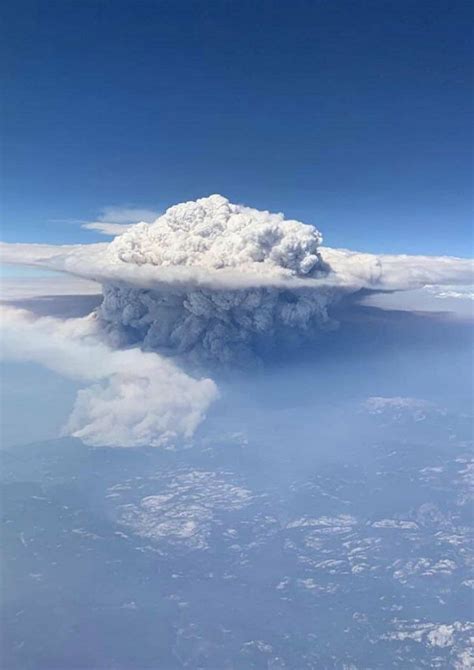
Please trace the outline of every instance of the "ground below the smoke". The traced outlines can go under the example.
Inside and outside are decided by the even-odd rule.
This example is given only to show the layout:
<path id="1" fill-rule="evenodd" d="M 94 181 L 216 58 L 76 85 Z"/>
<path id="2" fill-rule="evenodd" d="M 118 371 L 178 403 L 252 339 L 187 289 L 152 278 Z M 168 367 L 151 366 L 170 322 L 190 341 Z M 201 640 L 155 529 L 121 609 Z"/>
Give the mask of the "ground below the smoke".
<path id="1" fill-rule="evenodd" d="M 76 440 L 65 440 L 19 447 L 3 453 L 2 515 L 4 524 L 3 603 L 3 668 L 45 670 L 72 668 L 163 669 L 303 669 L 472 668 L 474 624 L 470 623 L 473 581 L 469 571 L 472 458 L 469 423 L 465 416 L 410 399 L 375 400 L 338 407 L 330 422 L 353 427 L 352 437 L 340 441 L 341 449 L 329 448 L 325 431 L 311 430 L 306 440 L 291 444 L 279 431 L 279 423 L 311 422 L 311 407 L 278 411 L 253 424 L 251 434 L 215 423 L 190 449 L 168 450 L 88 449 Z"/>

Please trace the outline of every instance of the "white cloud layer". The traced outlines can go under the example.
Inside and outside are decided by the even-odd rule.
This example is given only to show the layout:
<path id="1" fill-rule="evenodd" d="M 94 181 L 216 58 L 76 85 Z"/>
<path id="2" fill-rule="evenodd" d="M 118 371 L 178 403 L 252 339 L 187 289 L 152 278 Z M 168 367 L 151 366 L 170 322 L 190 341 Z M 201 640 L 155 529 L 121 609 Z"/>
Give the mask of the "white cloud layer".
<path id="1" fill-rule="evenodd" d="M 474 266 L 471 259 L 443 256 L 439 256 L 372 254 L 351 251 L 343 249 L 333 249 L 326 247 L 320 250 L 323 258 L 330 266 L 333 275 L 337 278 L 339 285 L 343 286 L 373 289 L 398 291 L 415 289 L 430 285 L 458 285 L 471 286 L 474 278 Z"/>
<path id="2" fill-rule="evenodd" d="M 50 276 L 39 276 L 37 277 L 25 276 L 0 277 L 1 299 L 4 301 L 11 301 L 39 297 L 93 295 L 98 295 L 101 291 L 101 287 L 95 282 L 63 274 L 57 274 Z"/>
<path id="3" fill-rule="evenodd" d="M 65 433 L 79 438 L 87 444 L 95 446 L 161 446 L 180 437 L 190 437 L 204 417 L 209 405 L 217 398 L 217 388 L 211 379 L 197 380 L 187 375 L 171 362 L 154 353 L 146 353 L 137 348 L 114 351 L 98 337 L 96 320 L 92 317 L 64 321 L 50 317 L 34 318 L 29 312 L 9 307 L 1 307 L 1 354 L 4 359 L 36 362 L 66 377 L 91 384 L 78 392 L 74 407 L 65 428 Z"/>

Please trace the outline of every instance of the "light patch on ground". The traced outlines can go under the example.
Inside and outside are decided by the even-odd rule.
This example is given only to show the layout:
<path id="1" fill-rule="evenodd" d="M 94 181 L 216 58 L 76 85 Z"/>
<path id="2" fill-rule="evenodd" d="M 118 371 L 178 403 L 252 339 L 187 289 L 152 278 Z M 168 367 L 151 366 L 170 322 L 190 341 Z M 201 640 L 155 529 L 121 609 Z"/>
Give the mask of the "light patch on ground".
<path id="1" fill-rule="evenodd" d="M 175 544 L 181 544 L 194 549 L 208 549 L 208 538 L 216 521 L 218 512 L 236 511 L 248 505 L 252 498 L 251 492 L 230 482 L 225 475 L 219 475 L 213 472 L 194 471 L 179 475 L 170 482 L 162 493 L 145 497 L 137 504 L 128 504 L 121 507 L 120 523 L 141 537 L 150 539 L 154 542 L 169 542 Z"/>

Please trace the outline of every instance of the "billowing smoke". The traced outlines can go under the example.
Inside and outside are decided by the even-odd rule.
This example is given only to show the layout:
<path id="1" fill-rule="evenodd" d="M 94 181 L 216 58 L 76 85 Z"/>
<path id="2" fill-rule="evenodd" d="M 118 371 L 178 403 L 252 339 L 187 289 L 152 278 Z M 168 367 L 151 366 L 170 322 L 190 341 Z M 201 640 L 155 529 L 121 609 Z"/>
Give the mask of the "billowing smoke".
<path id="1" fill-rule="evenodd" d="M 145 348 L 169 353 L 188 354 L 196 361 L 215 360 L 224 363 L 243 362 L 254 353 L 264 353 L 273 344 L 308 334 L 313 327 L 323 327 L 332 324 L 327 314 L 328 294 L 311 291 L 288 292 L 280 289 L 258 288 L 229 291 L 205 289 L 188 291 L 184 294 L 176 292 L 160 292 L 109 285 L 105 285 L 103 289 L 104 299 L 99 311 L 100 317 L 112 331 L 118 345 L 140 341 Z"/>
<path id="2" fill-rule="evenodd" d="M 172 207 L 152 224 L 140 223 L 112 241 L 107 250 L 109 264 L 149 265 L 164 268 L 197 267 L 212 274 L 232 269 L 235 287 L 229 288 L 170 283 L 147 289 L 131 287 L 120 282 L 108 281 L 103 283 L 104 299 L 99 311 L 100 318 L 121 344 L 139 342 L 146 348 L 172 353 L 186 354 L 200 361 L 207 359 L 225 362 L 245 359 L 251 352 L 262 351 L 270 343 L 297 333 L 306 333 L 313 327 L 328 324 L 327 306 L 332 292 L 304 287 L 304 281 L 292 286 L 291 279 L 323 278 L 328 272 L 317 249 L 323 238 L 315 228 L 296 221 L 284 220 L 283 216 L 232 204 L 221 196 L 216 195 Z M 285 282 L 279 286 L 263 285 L 238 287 L 238 271 L 244 275 L 283 276 Z"/>
<path id="3" fill-rule="evenodd" d="M 146 353 L 137 348 L 114 350 L 101 340 L 96 321 L 93 317 L 63 320 L 51 317 L 35 317 L 27 311 L 3 306 L 0 313 L 1 355 L 3 359 L 35 362 L 85 385 L 79 391 L 71 414 L 64 428 L 64 433 L 80 438 L 84 443 L 94 446 L 162 446 L 181 437 L 189 438 L 203 419 L 208 408 L 218 395 L 214 382 L 209 379 L 194 379 L 175 366 L 172 362 L 154 353 Z"/>

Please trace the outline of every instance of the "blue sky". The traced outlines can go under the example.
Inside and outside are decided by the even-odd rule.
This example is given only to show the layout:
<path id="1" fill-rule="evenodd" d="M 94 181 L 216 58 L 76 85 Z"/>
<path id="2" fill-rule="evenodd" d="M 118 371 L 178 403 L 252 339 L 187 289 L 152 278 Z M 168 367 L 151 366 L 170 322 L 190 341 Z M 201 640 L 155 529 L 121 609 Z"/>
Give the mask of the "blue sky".
<path id="1" fill-rule="evenodd" d="M 470 2 L 412 2 L 236 1 L 42 1 L 20 0 L 4 8 L 5 19 L 2 52 L 6 96 L 3 104 L 2 237 L 8 241 L 80 242 L 98 239 L 98 234 L 82 230 L 76 220 L 93 219 L 103 206 L 132 206 L 161 209 L 176 202 L 218 192 L 237 202 L 278 211 L 320 227 L 327 244 L 371 251 L 471 255 L 471 88 Z"/>

